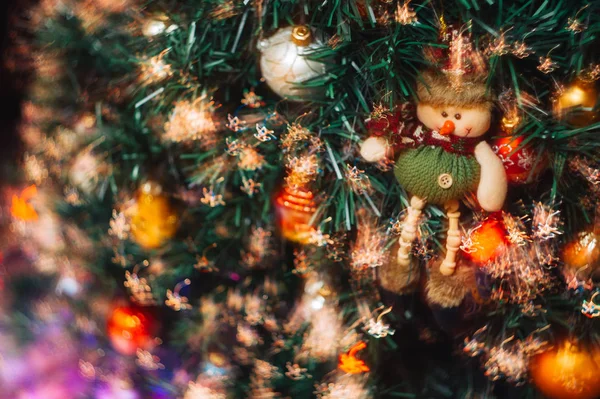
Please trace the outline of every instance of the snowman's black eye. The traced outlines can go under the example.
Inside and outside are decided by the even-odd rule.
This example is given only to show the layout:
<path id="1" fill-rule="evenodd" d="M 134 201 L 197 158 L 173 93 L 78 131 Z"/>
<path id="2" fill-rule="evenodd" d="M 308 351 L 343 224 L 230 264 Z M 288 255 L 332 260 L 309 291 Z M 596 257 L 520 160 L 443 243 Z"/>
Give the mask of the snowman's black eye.
<path id="1" fill-rule="evenodd" d="M 448 117 L 448 113 L 445 111 L 444 110 L 441 114 L 444 118 Z"/>
<path id="2" fill-rule="evenodd" d="M 456 115 L 454 116 L 456 120 L 460 120 L 461 119 L 461 115 L 460 113 L 456 113 L 458 114 L 454 114 Z"/>

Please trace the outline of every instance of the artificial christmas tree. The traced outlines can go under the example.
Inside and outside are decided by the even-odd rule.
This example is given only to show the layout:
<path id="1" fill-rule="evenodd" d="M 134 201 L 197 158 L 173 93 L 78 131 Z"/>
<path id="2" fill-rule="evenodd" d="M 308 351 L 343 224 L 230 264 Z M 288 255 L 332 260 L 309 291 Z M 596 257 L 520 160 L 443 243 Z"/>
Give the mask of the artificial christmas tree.
<path id="1" fill-rule="evenodd" d="M 42 0 L 16 19 L 6 66 L 14 72 L 31 71 L 19 129 L 25 147 L 17 168 L 22 181 L 3 189 L 2 298 L 0 397 L 186 398 L 331 398 L 596 397 L 600 389 L 594 371 L 599 338 L 597 233 L 600 227 L 600 184 L 598 102 L 600 5 L 586 0 L 509 1 L 297 0 Z M 59 356 L 48 361 L 48 341 Z"/>

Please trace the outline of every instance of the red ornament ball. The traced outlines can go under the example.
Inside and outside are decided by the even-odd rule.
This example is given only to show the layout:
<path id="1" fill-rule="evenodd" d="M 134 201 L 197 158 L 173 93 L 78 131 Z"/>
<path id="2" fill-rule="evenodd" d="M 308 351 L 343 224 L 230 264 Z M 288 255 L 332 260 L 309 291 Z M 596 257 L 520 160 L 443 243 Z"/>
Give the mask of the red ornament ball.
<path id="1" fill-rule="evenodd" d="M 536 180 L 545 168 L 547 163 L 545 157 L 539 157 L 529 143 L 523 145 L 524 136 L 512 137 L 514 136 L 504 136 L 494 140 L 491 144 L 493 150 L 503 162 L 507 175 L 508 181 L 514 184 L 527 184 Z"/>
<path id="2" fill-rule="evenodd" d="M 139 348 L 144 349 L 151 345 L 156 328 L 156 324 L 154 319 L 148 312 L 132 307 L 125 306 L 115 308 L 110 315 L 107 324 L 107 333 L 112 345 L 116 351 L 124 355 L 134 355 Z"/>
<path id="3" fill-rule="evenodd" d="M 468 250 L 465 251 L 465 256 L 478 265 L 482 265 L 493 259 L 504 251 L 507 245 L 506 232 L 503 224 L 499 221 L 492 219 L 488 219 L 472 230 L 470 237 L 471 243 Z"/>

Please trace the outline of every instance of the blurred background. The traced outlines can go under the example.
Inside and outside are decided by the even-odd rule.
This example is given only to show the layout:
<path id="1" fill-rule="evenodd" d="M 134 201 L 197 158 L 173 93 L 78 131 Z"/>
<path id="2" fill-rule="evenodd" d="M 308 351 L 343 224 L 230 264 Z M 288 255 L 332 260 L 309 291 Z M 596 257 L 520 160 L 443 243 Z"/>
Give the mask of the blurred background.
<path id="1" fill-rule="evenodd" d="M 1 137 L 0 150 L 0 162 L 2 166 L 2 172 L 0 176 L 1 180 L 11 179 L 14 174 L 14 166 L 19 148 L 19 140 L 15 132 L 15 125 L 19 116 L 19 106 L 22 98 L 24 85 L 27 79 L 23 70 L 7 65 L 7 52 L 14 32 L 11 36 L 11 30 L 18 28 L 15 23 L 17 14 L 33 1 L 3 0 L 0 5 L 0 60 L 0 133 Z"/>

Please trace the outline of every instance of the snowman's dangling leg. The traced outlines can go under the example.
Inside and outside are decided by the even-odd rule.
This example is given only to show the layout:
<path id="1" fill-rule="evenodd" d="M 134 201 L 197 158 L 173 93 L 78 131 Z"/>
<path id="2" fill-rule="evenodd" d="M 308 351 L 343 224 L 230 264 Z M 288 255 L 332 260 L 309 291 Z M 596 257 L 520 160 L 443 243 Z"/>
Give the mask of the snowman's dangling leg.
<path id="1" fill-rule="evenodd" d="M 460 212 L 458 211 L 459 207 L 459 202 L 456 200 L 451 200 L 444 204 L 449 221 L 449 227 L 447 232 L 446 247 L 447 252 L 444 260 L 440 266 L 440 272 L 444 275 L 448 276 L 454 273 L 456 266 L 456 258 L 461 242 L 461 233 L 459 227 L 459 222 Z"/>
<path id="2" fill-rule="evenodd" d="M 410 265 L 410 256 L 412 248 L 412 244 L 416 236 L 419 219 L 424 207 L 425 207 L 426 201 L 416 196 L 412 196 L 410 201 L 410 205 L 407 209 L 408 213 L 404 221 L 399 242 L 400 246 L 398 251 L 397 260 L 399 265 L 406 267 Z"/>

